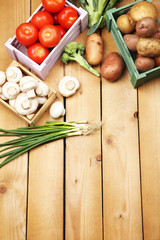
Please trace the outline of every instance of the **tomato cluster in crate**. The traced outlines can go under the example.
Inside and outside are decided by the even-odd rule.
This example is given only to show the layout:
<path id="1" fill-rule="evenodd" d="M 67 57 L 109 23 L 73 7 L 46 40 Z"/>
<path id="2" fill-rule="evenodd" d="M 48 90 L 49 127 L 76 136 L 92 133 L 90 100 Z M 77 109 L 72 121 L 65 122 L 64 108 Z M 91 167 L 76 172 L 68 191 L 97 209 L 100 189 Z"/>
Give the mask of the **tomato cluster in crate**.
<path id="1" fill-rule="evenodd" d="M 16 30 L 16 37 L 19 43 L 29 48 L 28 49 L 28 55 L 35 63 L 41 64 L 44 60 L 49 54 L 49 49 L 55 47 L 63 37 L 68 29 L 71 27 L 78 18 L 78 14 L 76 10 L 72 7 L 68 6 L 65 7 L 65 0 L 62 0 L 58 2 L 50 2 L 47 0 L 42 0 L 42 4 L 44 8 L 44 10 L 38 12 L 33 15 L 30 22 L 21 23 Z"/>
<path id="2" fill-rule="evenodd" d="M 78 8 L 69 2 L 67 1 L 63 1 L 65 4 L 63 8 L 57 13 L 49 13 L 48 8 L 44 3 L 48 1 L 42 1 L 43 5 L 41 4 L 27 21 L 26 23 L 22 23 L 21 25 L 17 27 L 16 34 L 12 39 L 10 38 L 5 44 L 7 50 L 9 54 L 13 59 L 22 63 L 34 71 L 35 74 L 43 80 L 48 76 L 49 72 L 58 59 L 61 55 L 66 45 L 75 39 L 80 33 L 84 31 L 87 26 L 88 22 L 88 15 L 86 11 L 81 8 Z M 28 29 L 29 32 L 31 28 L 35 28 L 30 32 L 34 33 L 29 36 L 24 36 L 24 29 L 27 25 Z M 41 17 L 43 20 L 40 21 Z"/>
<path id="3" fill-rule="evenodd" d="M 16 61 L 12 61 L 12 62 L 6 70 L 6 72 L 0 72 L 4 75 L 3 80 L 3 84 L 1 80 L 1 87 L 0 102 L 5 106 L 30 125 L 34 125 L 41 117 L 47 109 L 53 102 L 56 97 L 56 92 L 49 87 L 49 86 L 20 64 Z"/>

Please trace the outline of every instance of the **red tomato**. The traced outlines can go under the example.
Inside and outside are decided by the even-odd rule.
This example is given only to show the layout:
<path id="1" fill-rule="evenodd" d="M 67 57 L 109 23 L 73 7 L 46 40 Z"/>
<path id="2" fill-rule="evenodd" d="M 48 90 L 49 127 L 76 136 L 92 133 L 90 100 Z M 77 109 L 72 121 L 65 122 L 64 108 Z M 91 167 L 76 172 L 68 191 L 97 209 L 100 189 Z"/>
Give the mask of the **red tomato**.
<path id="1" fill-rule="evenodd" d="M 65 29 L 69 29 L 74 23 L 78 18 L 78 14 L 76 10 L 74 8 L 70 7 L 66 7 L 62 9 L 63 10 L 59 12 L 58 17 L 58 21 L 61 26 Z"/>
<path id="2" fill-rule="evenodd" d="M 28 54 L 29 58 L 30 58 L 35 62 L 39 64 L 41 64 L 48 55 L 49 54 L 49 50 L 45 47 L 39 43 L 36 43 L 32 45 L 28 48 Z"/>
<path id="3" fill-rule="evenodd" d="M 61 35 L 60 32 L 56 26 L 52 25 L 46 25 L 42 27 L 39 32 L 39 40 L 42 45 L 48 48 L 51 48 L 57 45 L 61 39 Z"/>
<path id="4" fill-rule="evenodd" d="M 34 15 L 31 20 L 32 23 L 35 24 L 38 29 L 39 29 L 45 25 L 48 24 L 53 24 L 54 22 L 53 18 L 51 14 L 45 10 L 38 12 L 35 14 Z"/>
<path id="5" fill-rule="evenodd" d="M 26 46 L 29 46 L 33 44 L 37 41 L 38 37 L 38 30 L 36 26 L 32 23 L 26 22 L 28 23 L 24 23 L 20 24 L 16 30 L 16 37 L 19 43 Z"/>
<path id="6" fill-rule="evenodd" d="M 66 30 L 63 28 L 61 27 L 63 26 L 57 25 L 56 26 L 59 30 L 61 35 L 61 39 L 66 33 Z"/>
<path id="7" fill-rule="evenodd" d="M 53 13 L 54 24 L 56 25 L 60 24 L 58 22 L 58 13 Z"/>
<path id="8" fill-rule="evenodd" d="M 50 12 L 55 13 L 60 11 L 64 8 L 65 4 L 65 0 L 42 0 L 42 4 L 45 9 Z"/>

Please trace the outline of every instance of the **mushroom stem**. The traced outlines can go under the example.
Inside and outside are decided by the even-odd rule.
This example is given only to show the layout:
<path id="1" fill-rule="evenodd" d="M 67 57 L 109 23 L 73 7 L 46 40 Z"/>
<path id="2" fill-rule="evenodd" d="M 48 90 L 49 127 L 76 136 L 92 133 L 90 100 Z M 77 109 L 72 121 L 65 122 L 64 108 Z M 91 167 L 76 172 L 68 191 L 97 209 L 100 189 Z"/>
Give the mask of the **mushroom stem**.
<path id="1" fill-rule="evenodd" d="M 29 99 L 30 98 L 35 98 L 36 96 L 34 89 L 30 89 L 30 90 L 26 92 Z"/>

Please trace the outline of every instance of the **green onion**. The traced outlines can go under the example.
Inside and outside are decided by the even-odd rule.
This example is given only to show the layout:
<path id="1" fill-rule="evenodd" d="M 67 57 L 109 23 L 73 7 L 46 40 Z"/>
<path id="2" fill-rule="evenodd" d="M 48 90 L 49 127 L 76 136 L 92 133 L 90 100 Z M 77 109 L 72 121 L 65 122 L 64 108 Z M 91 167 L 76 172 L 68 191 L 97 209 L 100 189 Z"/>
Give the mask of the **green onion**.
<path id="1" fill-rule="evenodd" d="M 5 158 L 1 164 L 0 163 L 0 168 L 17 157 L 21 155 L 38 146 L 60 139 L 75 136 L 83 135 L 87 135 L 92 133 L 101 128 L 102 124 L 100 123 L 95 123 L 84 121 L 62 122 L 64 121 L 47 121 L 44 125 L 40 125 L 20 128 L 15 129 L 11 130 L 0 129 L 0 138 L 2 135 L 2 137 L 6 136 L 17 137 L 14 139 L 0 144 L 0 159 Z"/>

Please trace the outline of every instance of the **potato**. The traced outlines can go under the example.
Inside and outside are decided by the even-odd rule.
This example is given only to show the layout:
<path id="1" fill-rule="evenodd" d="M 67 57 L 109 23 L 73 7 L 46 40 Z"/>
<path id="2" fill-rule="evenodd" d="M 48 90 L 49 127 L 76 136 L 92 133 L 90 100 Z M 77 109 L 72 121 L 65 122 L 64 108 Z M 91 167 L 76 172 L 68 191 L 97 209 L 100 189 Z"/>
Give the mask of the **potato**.
<path id="1" fill-rule="evenodd" d="M 136 58 L 141 57 L 142 57 L 140 54 L 136 53 L 135 56 Z"/>
<path id="2" fill-rule="evenodd" d="M 142 37 L 150 37 L 154 35 L 154 33 L 155 35 L 158 29 L 157 23 L 153 18 L 149 17 L 145 17 L 143 18 L 137 22 L 136 27 L 136 34 Z"/>
<path id="3" fill-rule="evenodd" d="M 96 33 L 95 33 L 91 34 L 91 35 L 87 37 L 86 44 L 86 58 L 87 62 L 91 65 L 96 65 L 100 64 L 101 60 L 102 62 L 103 52 L 103 41 L 100 35 Z"/>
<path id="4" fill-rule="evenodd" d="M 127 33 L 125 34 L 129 33 L 132 33 L 135 29 L 135 24 L 130 17 L 129 14 L 124 14 L 118 17 L 116 22 L 118 27 L 122 33 Z"/>
<path id="5" fill-rule="evenodd" d="M 153 67 L 154 69 L 155 63 L 154 59 L 147 57 L 138 57 L 135 62 L 135 65 L 137 69 L 141 72 L 144 72 L 152 69 Z"/>
<path id="6" fill-rule="evenodd" d="M 118 80 L 120 77 L 124 69 L 124 63 L 119 53 L 115 52 L 110 52 L 106 57 L 101 67 L 101 71 L 100 69 L 101 75 L 102 77 L 112 82 Z"/>
<path id="7" fill-rule="evenodd" d="M 159 67 L 160 65 L 160 56 L 159 56 L 155 58 L 154 57 L 156 67 Z"/>
<path id="8" fill-rule="evenodd" d="M 157 32 L 151 37 L 158 39 L 160 39 L 160 24 L 159 23 L 155 23 L 157 24 Z"/>
<path id="9" fill-rule="evenodd" d="M 151 17 L 155 20 L 157 20 L 158 16 L 158 11 L 156 7 L 153 3 L 145 1 L 140 1 L 142 2 L 139 2 L 132 6 L 130 10 L 130 16 L 134 22 L 136 22 L 140 20 L 145 17 Z"/>
<path id="10" fill-rule="evenodd" d="M 150 57 L 156 57 L 160 55 L 160 39 L 148 38 L 140 38 L 138 41 L 136 46 L 137 50 L 138 53 L 143 56 Z"/>
<path id="11" fill-rule="evenodd" d="M 137 51 L 136 46 L 137 43 L 139 39 L 139 38 L 140 37 L 135 34 L 125 34 L 123 38 L 126 45 L 129 50 L 135 52 Z"/>

